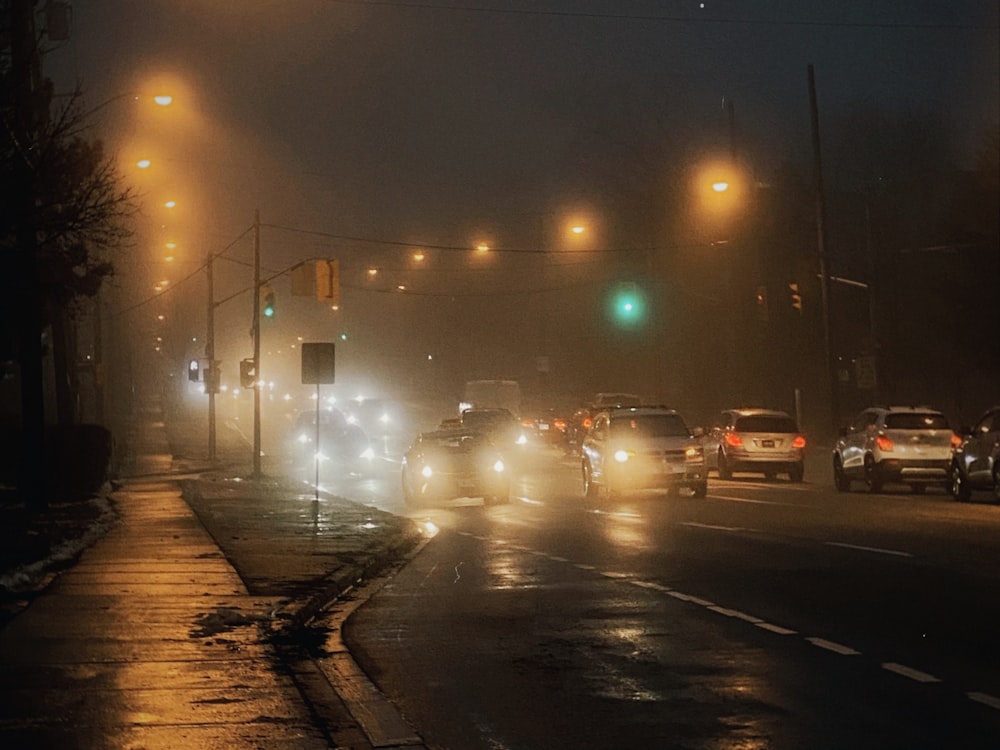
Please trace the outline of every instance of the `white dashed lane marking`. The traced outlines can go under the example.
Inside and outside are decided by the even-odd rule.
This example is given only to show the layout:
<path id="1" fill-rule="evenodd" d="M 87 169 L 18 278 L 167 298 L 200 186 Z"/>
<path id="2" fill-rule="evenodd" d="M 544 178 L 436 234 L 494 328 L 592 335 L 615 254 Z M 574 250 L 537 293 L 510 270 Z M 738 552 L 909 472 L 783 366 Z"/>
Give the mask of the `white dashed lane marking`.
<path id="1" fill-rule="evenodd" d="M 934 683 L 942 681 L 939 678 L 924 672 L 893 662 L 886 662 L 881 665 L 883 669 L 900 675 L 921 683 Z"/>
<path id="2" fill-rule="evenodd" d="M 913 554 L 907 552 L 881 548 L 853 544 L 840 542 L 833 542 L 829 541 L 824 544 L 831 546 L 868 552 L 887 555 L 912 558 Z"/>
<path id="3" fill-rule="evenodd" d="M 860 655 L 860 652 L 850 647 L 817 637 L 807 637 L 807 641 L 818 647 L 841 655 Z"/>

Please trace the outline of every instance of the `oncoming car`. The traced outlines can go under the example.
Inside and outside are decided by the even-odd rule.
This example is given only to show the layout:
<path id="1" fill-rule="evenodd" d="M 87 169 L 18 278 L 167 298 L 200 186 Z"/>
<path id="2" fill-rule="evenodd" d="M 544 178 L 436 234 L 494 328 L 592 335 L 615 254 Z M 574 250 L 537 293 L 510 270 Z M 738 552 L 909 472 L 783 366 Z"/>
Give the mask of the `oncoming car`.
<path id="1" fill-rule="evenodd" d="M 705 497 L 707 493 L 707 476 L 703 451 L 697 437 L 688 427 L 678 411 L 664 407 L 647 406 L 612 409 L 597 413 L 582 446 L 582 472 L 585 496 L 594 500 L 601 491 L 611 494 L 632 490 L 652 489 L 670 491 L 685 487 L 696 497 Z"/>
<path id="2" fill-rule="evenodd" d="M 482 497 L 486 504 L 505 503 L 509 501 L 510 486 L 509 471 L 502 454 L 484 435 L 459 428 L 421 433 L 404 455 L 402 463 L 402 489 L 406 504 L 419 505 L 467 497 L 475 498 Z"/>
<path id="3" fill-rule="evenodd" d="M 804 451 L 806 442 L 794 418 L 784 411 L 756 408 L 723 410 L 703 440 L 708 470 L 717 470 L 720 479 L 731 479 L 734 472 L 762 472 L 767 479 L 773 479 L 778 473 L 786 473 L 792 482 L 801 482 L 804 477 Z"/>
<path id="4" fill-rule="evenodd" d="M 895 482 L 909 485 L 913 492 L 922 492 L 929 484 L 937 484 L 943 488 L 947 486 L 953 451 L 961 442 L 950 426 L 944 414 L 930 407 L 889 406 L 868 408 L 861 412 L 849 427 L 842 428 L 833 452 L 833 473 L 835 486 L 842 492 L 849 491 L 853 481 L 863 481 L 870 492 L 879 493 L 885 484 Z"/>

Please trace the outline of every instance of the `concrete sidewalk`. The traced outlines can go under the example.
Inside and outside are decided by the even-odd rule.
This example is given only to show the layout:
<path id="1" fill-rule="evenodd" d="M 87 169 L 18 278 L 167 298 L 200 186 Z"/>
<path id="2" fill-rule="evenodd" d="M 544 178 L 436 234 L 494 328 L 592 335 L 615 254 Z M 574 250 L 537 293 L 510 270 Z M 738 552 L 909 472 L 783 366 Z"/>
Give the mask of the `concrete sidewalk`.
<path id="1" fill-rule="evenodd" d="M 114 495 L 121 521 L 0 630 L 0 745 L 11 748 L 286 748 L 371 747 L 320 668 L 280 658 L 272 643 L 285 622 L 301 619 L 319 599 L 293 600 L 279 594 L 253 596 L 181 493 L 181 477 L 170 474 L 176 471 L 159 402 L 145 403 L 135 419 L 129 473 Z M 326 580 L 321 595 L 336 591 L 335 581 Z M 342 549 L 351 549 L 351 539 L 332 540 Z"/>

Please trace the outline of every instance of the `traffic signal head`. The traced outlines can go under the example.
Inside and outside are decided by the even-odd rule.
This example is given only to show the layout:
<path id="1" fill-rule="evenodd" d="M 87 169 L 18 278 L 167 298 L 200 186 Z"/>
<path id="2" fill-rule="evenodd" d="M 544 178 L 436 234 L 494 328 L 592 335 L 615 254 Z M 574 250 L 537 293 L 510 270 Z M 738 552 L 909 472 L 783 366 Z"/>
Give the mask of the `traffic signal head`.
<path id="1" fill-rule="evenodd" d="M 801 314 L 802 310 L 802 298 L 799 292 L 799 287 L 798 283 L 789 283 L 789 287 L 791 295 L 792 307 Z"/>
<path id="2" fill-rule="evenodd" d="M 273 290 L 269 285 L 265 285 L 262 289 L 262 313 L 267 318 L 273 318 L 275 314 L 275 296 Z"/>
<path id="3" fill-rule="evenodd" d="M 247 389 L 254 387 L 256 376 L 255 360 L 251 359 L 244 359 L 240 361 L 240 380 L 242 388 Z"/>
<path id="4" fill-rule="evenodd" d="M 634 327 L 639 325 L 643 322 L 646 312 L 645 300 L 641 290 L 635 283 L 629 282 L 618 285 L 613 292 L 610 307 L 610 313 L 615 323 L 621 327 Z"/>

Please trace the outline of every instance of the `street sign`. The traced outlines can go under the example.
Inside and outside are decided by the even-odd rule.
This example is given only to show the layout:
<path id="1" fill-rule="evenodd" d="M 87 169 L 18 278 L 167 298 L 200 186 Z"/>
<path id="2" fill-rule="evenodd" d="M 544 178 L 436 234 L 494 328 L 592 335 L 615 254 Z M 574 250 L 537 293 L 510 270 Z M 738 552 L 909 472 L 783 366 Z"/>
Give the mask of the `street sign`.
<path id="1" fill-rule="evenodd" d="M 855 373 L 856 385 L 857 389 L 872 390 L 876 387 L 877 380 L 876 365 L 875 357 L 870 355 L 856 357 L 855 363 Z"/>
<path id="2" fill-rule="evenodd" d="M 301 347 L 302 353 L 301 380 L 302 384 L 334 384 L 335 356 L 335 344 L 323 342 L 321 343 L 303 343 Z"/>

